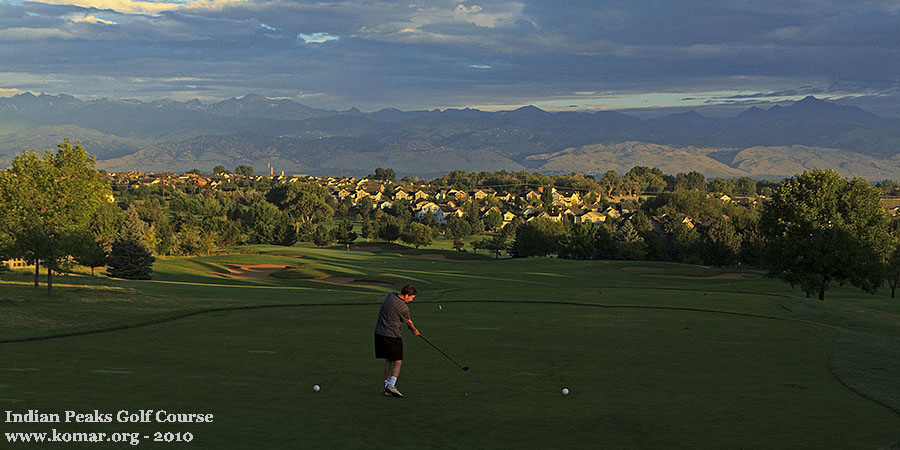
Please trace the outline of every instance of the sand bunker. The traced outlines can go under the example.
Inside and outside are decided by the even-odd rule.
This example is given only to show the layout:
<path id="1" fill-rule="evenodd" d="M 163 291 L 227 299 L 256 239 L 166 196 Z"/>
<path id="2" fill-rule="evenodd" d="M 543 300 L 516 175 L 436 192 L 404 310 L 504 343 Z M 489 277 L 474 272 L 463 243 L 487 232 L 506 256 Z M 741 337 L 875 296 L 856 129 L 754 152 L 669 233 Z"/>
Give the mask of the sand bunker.
<path id="1" fill-rule="evenodd" d="M 378 286 L 392 286 L 392 283 L 370 280 L 358 280 L 354 278 L 350 277 L 344 277 L 332 276 L 334 277 L 320 278 L 315 281 L 321 281 L 331 283 L 353 285 Z"/>
<path id="2" fill-rule="evenodd" d="M 641 276 L 650 277 L 666 278 L 681 279 L 744 279 L 749 277 L 745 274 L 739 273 L 723 273 L 718 275 L 706 276 L 676 275 L 658 274 L 641 274 Z"/>
<path id="3" fill-rule="evenodd" d="M 649 266 L 627 266 L 622 268 L 622 270 L 632 271 L 645 270 L 663 270 L 665 269 L 661 267 Z"/>
<path id="4" fill-rule="evenodd" d="M 242 279 L 265 278 L 271 276 L 271 274 L 278 272 L 290 267 L 289 266 L 274 264 L 256 264 L 254 265 L 226 265 L 225 267 L 228 272 L 229 273 L 221 274 L 229 277 Z"/>
<path id="5" fill-rule="evenodd" d="M 382 250 L 382 248 L 378 246 L 353 246 L 352 249 L 355 250 L 374 251 L 378 251 Z"/>
<path id="6" fill-rule="evenodd" d="M 473 263 L 478 262 L 484 262 L 484 260 L 468 259 L 451 259 L 442 254 L 418 254 L 414 255 L 400 255 L 403 257 L 417 258 L 424 259 L 439 260 L 453 262 Z"/>

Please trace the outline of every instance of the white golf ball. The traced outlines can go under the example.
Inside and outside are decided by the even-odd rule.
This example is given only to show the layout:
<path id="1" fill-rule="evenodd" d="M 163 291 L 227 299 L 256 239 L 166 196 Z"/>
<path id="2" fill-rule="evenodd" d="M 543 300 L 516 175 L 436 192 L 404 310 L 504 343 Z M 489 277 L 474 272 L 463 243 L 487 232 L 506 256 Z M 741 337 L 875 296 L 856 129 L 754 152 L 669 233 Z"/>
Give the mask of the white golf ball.
<path id="1" fill-rule="evenodd" d="M 320 390 L 320 386 L 318 385 L 314 385 L 313 388 L 314 392 L 319 392 Z"/>
<path id="2" fill-rule="evenodd" d="M 567 388 L 563 388 L 562 390 L 562 394 L 564 395 L 568 395 L 569 393 L 569 389 Z"/>
<path id="3" fill-rule="evenodd" d="M 439 310 L 442 310 L 442 305 L 439 305 Z"/>

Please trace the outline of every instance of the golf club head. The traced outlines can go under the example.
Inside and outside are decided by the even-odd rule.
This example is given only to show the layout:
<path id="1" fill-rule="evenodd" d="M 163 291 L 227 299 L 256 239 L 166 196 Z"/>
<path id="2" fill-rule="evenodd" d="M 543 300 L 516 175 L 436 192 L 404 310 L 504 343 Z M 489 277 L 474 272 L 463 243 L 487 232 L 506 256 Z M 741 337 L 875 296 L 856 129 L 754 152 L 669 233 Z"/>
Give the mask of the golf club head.
<path id="1" fill-rule="evenodd" d="M 465 366 L 463 367 L 462 368 L 463 371 L 468 371 L 469 369 L 469 367 L 467 366 Z"/>

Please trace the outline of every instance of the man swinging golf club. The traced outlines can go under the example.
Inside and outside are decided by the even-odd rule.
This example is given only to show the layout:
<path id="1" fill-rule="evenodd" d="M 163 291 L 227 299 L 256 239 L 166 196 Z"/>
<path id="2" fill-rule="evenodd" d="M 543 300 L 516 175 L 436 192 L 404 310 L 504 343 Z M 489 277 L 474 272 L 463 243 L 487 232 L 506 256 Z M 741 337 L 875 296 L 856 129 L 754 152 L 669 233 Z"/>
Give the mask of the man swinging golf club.
<path id="1" fill-rule="evenodd" d="M 413 285 L 405 285 L 399 294 L 393 292 L 388 295 L 381 306 L 374 336 L 376 358 L 384 359 L 384 395 L 402 398 L 403 396 L 396 386 L 402 363 L 403 355 L 403 345 L 401 331 L 401 327 L 404 323 L 414 335 L 419 336 L 420 332 L 414 325 L 410 317 L 408 303 L 412 301 L 418 292 Z"/>

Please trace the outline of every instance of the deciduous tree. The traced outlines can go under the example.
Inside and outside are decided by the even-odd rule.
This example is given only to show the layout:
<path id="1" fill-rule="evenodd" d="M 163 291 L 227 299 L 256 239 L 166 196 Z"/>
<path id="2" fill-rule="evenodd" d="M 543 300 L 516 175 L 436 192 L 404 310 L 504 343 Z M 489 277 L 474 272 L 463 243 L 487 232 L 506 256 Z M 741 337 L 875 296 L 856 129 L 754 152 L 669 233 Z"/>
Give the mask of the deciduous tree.
<path id="1" fill-rule="evenodd" d="M 882 280 L 884 259 L 888 252 L 887 216 L 879 201 L 879 190 L 861 178 L 843 179 L 836 171 L 817 169 L 785 180 L 775 192 L 771 202 L 764 209 L 760 225 L 762 233 L 768 240 L 766 261 L 770 273 L 794 285 L 798 285 L 809 295 L 816 294 L 821 301 L 831 284 L 848 282 L 866 291 L 874 291 Z"/>

